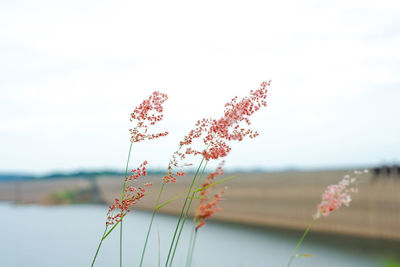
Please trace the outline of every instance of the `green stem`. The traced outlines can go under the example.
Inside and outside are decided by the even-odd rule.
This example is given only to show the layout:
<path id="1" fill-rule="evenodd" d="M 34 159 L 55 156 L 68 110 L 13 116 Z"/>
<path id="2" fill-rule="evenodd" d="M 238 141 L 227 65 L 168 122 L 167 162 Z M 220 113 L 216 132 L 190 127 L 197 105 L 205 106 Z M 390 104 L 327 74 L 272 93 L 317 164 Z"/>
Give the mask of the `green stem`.
<path id="1" fill-rule="evenodd" d="M 105 230 L 102 237 L 98 247 L 94 258 L 92 262 L 92 265 L 90 266 L 94 267 L 93 266 L 97 257 L 98 253 L 103 241 L 107 238 L 109 234 L 113 231 L 120 222 L 119 220 L 107 233 L 107 230 L 108 226 L 106 226 Z M 126 214 L 128 213 L 126 213 L 122 215 L 121 220 Z"/>
<path id="2" fill-rule="evenodd" d="M 197 238 L 197 231 L 195 231 L 193 242 L 192 246 L 191 247 L 191 251 L 188 263 L 186 267 L 190 267 L 191 265 L 194 252 L 194 250 Z"/>
<path id="3" fill-rule="evenodd" d="M 141 257 L 140 266 L 141 267 L 143 263 L 145 253 L 147 246 L 148 241 L 150 232 L 152 227 L 153 222 L 156 213 L 160 207 L 158 207 L 160 198 L 164 189 L 165 183 L 163 182 L 162 186 L 160 189 L 158 197 L 154 207 L 150 223 L 148 229 L 144 246 Z M 179 151 L 182 146 L 183 145 L 179 146 L 178 151 Z"/>
<path id="4" fill-rule="evenodd" d="M 159 204 L 161 196 L 165 186 L 165 182 L 164 184 L 163 182 L 159 192 L 155 205 L 155 207 L 153 211 L 150 223 L 148 229 L 144 246 L 141 257 L 140 265 L 139 266 L 141 267 L 143 263 L 145 253 L 149 237 L 150 232 L 151 230 L 155 215 L 157 211 L 157 209 L 156 209 Z"/>
<path id="5" fill-rule="evenodd" d="M 195 230 L 195 222 L 194 220 L 191 232 L 189 244 L 188 249 L 186 260 L 186 266 L 189 266 L 189 261 L 192 251 L 192 246 L 194 238 Z M 196 218 L 197 217 L 193 218 L 196 219 Z"/>
<path id="6" fill-rule="evenodd" d="M 121 195 L 122 200 L 124 199 L 125 191 L 127 180 L 126 181 L 127 176 L 129 163 L 130 159 L 131 152 L 133 144 L 131 141 L 129 150 L 128 155 L 128 156 L 126 164 L 125 173 L 125 177 L 123 185 L 123 189 Z"/>
<path id="7" fill-rule="evenodd" d="M 122 267 L 122 238 L 123 228 L 123 224 L 121 220 L 120 227 L 120 254 L 119 252 L 120 256 L 120 267 Z"/>
<path id="8" fill-rule="evenodd" d="M 196 213 L 193 219 L 193 224 L 191 232 L 190 240 L 189 244 L 187 257 L 186 266 L 189 266 L 191 263 L 191 259 L 193 251 L 193 247 L 194 237 L 196 233 L 197 235 L 196 226 L 198 219 L 197 214 L 197 210 Z"/>
<path id="9" fill-rule="evenodd" d="M 114 225 L 107 233 L 107 229 L 108 227 L 107 225 L 100 241 L 94 257 L 91 266 L 93 267 L 99 251 L 101 246 L 103 242 L 106 238 L 114 229 L 118 224 L 120 222 L 121 222 L 120 242 L 120 266 L 122 266 L 122 220 L 123 218 L 126 214 L 122 216 L 120 221 Z M 128 155 L 127 164 L 126 162 L 125 178 L 128 176 L 127 175 L 128 167 L 133 143 L 131 142 Z M 123 200 L 126 184 L 126 180 L 127 179 L 124 179 L 123 189 L 122 192 L 121 197 Z"/>
<path id="10" fill-rule="evenodd" d="M 313 220 L 307 228 L 300 239 L 291 256 L 287 265 L 287 267 L 291 267 L 290 266 L 293 260 L 296 256 L 296 253 L 299 248 L 304 240 L 304 239 L 312 227 L 315 222 L 316 222 L 318 218 L 314 218 Z"/>
<path id="11" fill-rule="evenodd" d="M 94 257 L 92 261 L 91 267 L 93 267 L 99 251 L 104 239 L 105 239 L 105 235 L 108 227 L 107 225 L 106 227 L 103 234 L 98 246 Z"/>
<path id="12" fill-rule="evenodd" d="M 168 266 L 168 262 L 171 255 L 171 253 L 175 240 L 178 229 L 186 206 L 187 202 L 195 181 L 199 172 L 200 168 L 204 161 L 204 157 L 203 157 L 198 167 L 190 186 L 186 197 L 180 214 L 176 228 L 171 243 L 165 266 L 167 267 Z"/>
<path id="13" fill-rule="evenodd" d="M 187 206 L 183 221 L 182 222 L 177 239 L 175 244 L 173 253 L 171 258 L 170 265 L 171 267 L 176 251 L 180 238 L 184 225 L 188 215 L 188 213 L 192 203 L 194 195 L 195 195 L 196 191 L 193 191 L 188 206 Z M 197 188 L 199 187 L 200 181 L 204 173 L 206 167 L 208 163 L 208 161 L 205 162 L 207 163 L 205 163 L 201 173 L 197 180 L 196 187 Z"/>
<path id="14" fill-rule="evenodd" d="M 169 200 L 155 207 L 156 210 L 158 210 L 172 202 L 177 200 L 178 199 L 182 197 L 186 194 L 187 194 L 188 190 L 185 191 Z"/>
<path id="15" fill-rule="evenodd" d="M 160 267 L 161 261 L 161 246 L 160 233 L 159 228 L 157 223 L 158 237 L 158 267 Z"/>
<path id="16" fill-rule="evenodd" d="M 121 197 L 121 203 L 124 199 L 125 191 L 127 180 L 128 167 L 131 153 L 133 143 L 131 141 L 128 154 L 128 158 L 127 158 L 125 174 L 124 180 Z M 121 217 L 120 224 L 120 267 L 122 267 L 122 245 L 123 227 L 123 222 Z"/>

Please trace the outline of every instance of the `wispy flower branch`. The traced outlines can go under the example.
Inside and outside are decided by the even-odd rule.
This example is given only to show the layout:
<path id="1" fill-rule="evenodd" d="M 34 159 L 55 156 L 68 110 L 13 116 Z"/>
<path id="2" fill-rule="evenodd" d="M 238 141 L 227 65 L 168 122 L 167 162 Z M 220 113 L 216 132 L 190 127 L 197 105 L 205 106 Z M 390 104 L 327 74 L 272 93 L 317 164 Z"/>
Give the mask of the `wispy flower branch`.
<path id="1" fill-rule="evenodd" d="M 350 202 L 352 201 L 351 194 L 358 192 L 356 185 L 357 178 L 364 173 L 368 173 L 368 170 L 361 171 L 357 170 L 353 172 L 353 175 L 345 175 L 342 180 L 337 183 L 338 184 L 329 185 L 325 191 L 322 195 L 321 203 L 317 207 L 317 212 L 313 216 L 313 220 L 307 228 L 300 239 L 295 248 L 288 262 L 287 267 L 290 266 L 294 258 L 299 257 L 304 255 L 300 255 L 296 254 L 302 243 L 316 221 L 322 217 L 320 216 L 327 217 L 334 211 L 339 209 L 342 205 L 349 207 Z M 310 256 L 308 254 L 304 254 L 307 256 Z"/>
<path id="2" fill-rule="evenodd" d="M 130 206 L 134 205 L 138 201 L 144 196 L 145 186 L 150 186 L 151 184 L 147 183 L 140 187 L 127 186 L 127 182 L 136 180 L 141 176 L 146 176 L 146 167 L 147 161 L 143 162 L 141 166 L 135 170 L 131 171 L 135 174 L 128 177 L 128 169 L 133 143 L 154 139 L 168 135 L 168 131 L 156 133 L 149 133 L 149 128 L 163 119 L 163 104 L 168 99 L 167 95 L 158 91 L 155 91 L 138 106 L 133 111 L 130 116 L 130 122 L 136 122 L 136 124 L 133 128 L 129 129 L 131 135 L 130 144 L 125 170 L 124 183 L 123 182 L 121 197 L 114 200 L 107 214 L 106 227 L 99 244 L 92 262 L 92 267 L 94 264 L 101 246 L 106 237 L 114 230 L 117 224 L 120 224 L 120 266 L 122 266 L 122 226 L 123 219 L 130 210 Z M 106 231 L 110 225 L 114 225 L 108 232 Z"/>

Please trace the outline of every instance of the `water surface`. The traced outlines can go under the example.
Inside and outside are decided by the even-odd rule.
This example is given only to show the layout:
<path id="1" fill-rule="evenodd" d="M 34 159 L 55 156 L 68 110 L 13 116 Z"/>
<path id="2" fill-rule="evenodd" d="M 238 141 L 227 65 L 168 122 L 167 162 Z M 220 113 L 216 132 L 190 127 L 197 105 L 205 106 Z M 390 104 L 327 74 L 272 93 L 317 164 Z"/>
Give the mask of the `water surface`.
<path id="1" fill-rule="evenodd" d="M 47 207 L 32 205 L 15 206 L 9 203 L 1 203 L 0 208 L 1 219 L 0 224 L 2 231 L 0 242 L 0 266 L 14 267 L 54 267 L 89 266 L 104 227 L 106 206 L 86 205 Z M 220 267 L 245 266 L 286 266 L 288 258 L 296 244 L 301 233 L 288 231 L 281 231 L 244 226 L 210 222 L 204 227 L 199 230 L 193 266 L 216 266 Z M 337 266 L 346 267 L 372 267 L 381 266 L 382 259 L 396 252 L 396 248 L 388 248 L 378 245 L 366 246 L 364 241 L 351 238 L 339 238 L 310 234 L 299 252 L 313 254 L 313 257 L 296 259 L 292 266 L 303 267 Z M 135 211 L 129 215 L 124 223 L 124 266 L 137 266 L 151 213 Z M 159 215 L 156 220 L 150 240 L 145 262 L 145 266 L 158 266 L 158 235 L 160 236 L 161 260 L 161 265 L 166 256 L 177 218 L 171 216 Z M 104 243 L 95 266 L 102 267 L 119 266 L 119 235 L 116 230 Z M 189 238 L 188 231 L 190 227 L 186 227 L 173 266 L 185 266 L 187 242 Z"/>

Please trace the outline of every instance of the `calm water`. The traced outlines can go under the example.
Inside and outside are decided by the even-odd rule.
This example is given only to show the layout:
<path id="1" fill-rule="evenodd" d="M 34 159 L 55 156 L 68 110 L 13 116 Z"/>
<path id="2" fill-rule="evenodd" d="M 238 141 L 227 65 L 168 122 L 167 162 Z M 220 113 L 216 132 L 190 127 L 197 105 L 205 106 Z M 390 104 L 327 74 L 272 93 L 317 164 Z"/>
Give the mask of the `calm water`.
<path id="1" fill-rule="evenodd" d="M 4 202 L 0 207 L 1 220 L 0 225 L 2 231 L 0 239 L 0 266 L 9 267 L 17 266 L 21 267 L 36 266 L 45 267 L 66 266 L 89 266 L 104 226 L 106 208 L 102 206 L 81 205 L 77 206 L 53 207 L 29 206 L 15 206 Z M 270 230 L 210 222 L 203 228 L 199 232 L 193 266 L 216 266 L 220 267 L 245 266 L 285 266 L 288 259 L 301 233 Z M 358 267 L 381 266 L 382 259 L 389 249 L 364 246 L 366 242 L 361 242 L 348 238 L 342 239 L 322 237 L 312 234 L 306 241 L 300 252 L 314 254 L 311 258 L 296 259 L 292 266 Z M 138 266 L 138 261 L 150 216 L 147 212 L 136 212 L 129 215 L 124 225 L 124 266 Z M 161 258 L 165 259 L 176 218 L 159 215 L 155 224 L 144 266 L 158 266 L 158 232 L 161 238 Z M 114 232 L 105 242 L 95 265 L 101 267 L 119 266 L 119 245 L 118 232 Z M 174 262 L 174 266 L 184 266 L 188 233 L 186 232 Z"/>

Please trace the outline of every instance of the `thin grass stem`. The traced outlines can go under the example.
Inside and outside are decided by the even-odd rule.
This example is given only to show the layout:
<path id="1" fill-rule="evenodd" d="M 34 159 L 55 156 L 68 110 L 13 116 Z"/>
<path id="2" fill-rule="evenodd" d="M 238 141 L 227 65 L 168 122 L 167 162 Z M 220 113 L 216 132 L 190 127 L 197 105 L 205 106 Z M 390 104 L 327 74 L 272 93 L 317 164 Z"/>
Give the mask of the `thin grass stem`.
<path id="1" fill-rule="evenodd" d="M 106 238 L 115 228 L 118 224 L 120 222 L 121 222 L 120 242 L 120 266 L 122 266 L 122 220 L 123 218 L 126 214 L 122 216 L 120 221 L 115 224 L 107 233 L 108 226 L 107 225 L 100 241 L 94 257 L 91 266 L 93 267 L 99 251 L 101 246 L 103 242 Z M 128 154 L 128 158 L 127 160 L 125 174 L 125 178 L 127 177 L 127 173 L 130 157 L 133 143 L 131 142 Z M 123 200 L 126 183 L 126 179 L 124 179 L 123 187 L 121 196 Z"/>
<path id="2" fill-rule="evenodd" d="M 192 180 L 191 184 L 183 205 L 178 221 L 171 243 L 167 258 L 165 265 L 165 267 L 169 266 L 168 265 L 169 259 L 171 255 L 172 250 L 175 240 L 176 236 L 180 223 L 182 219 L 183 214 L 185 210 L 187 202 L 188 199 L 198 174 L 201 167 L 204 161 L 204 157 L 203 157 Z"/>
<path id="3" fill-rule="evenodd" d="M 159 192 L 155 205 L 155 207 L 153 210 L 153 211 L 150 223 L 148 229 L 145 242 L 144 245 L 141 257 L 140 264 L 139 266 L 141 267 L 143 263 L 145 253 L 147 246 L 148 241 L 150 232 L 151 230 L 155 215 L 158 209 L 157 208 L 159 204 L 161 196 L 165 186 L 165 182 L 164 184 L 163 182 Z"/>
<path id="4" fill-rule="evenodd" d="M 158 240 L 158 267 L 160 267 L 161 261 L 161 246 L 160 233 L 159 228 L 157 223 Z"/>
<path id="5" fill-rule="evenodd" d="M 198 215 L 200 206 L 197 207 L 193 220 L 191 233 L 190 240 L 188 248 L 188 251 L 186 261 L 186 266 L 189 266 L 190 259 L 193 252 L 192 246 L 193 248 L 194 235 L 197 234 L 196 230 L 196 226 L 198 219 Z M 198 192 L 196 189 L 195 192 Z"/>
<path id="6" fill-rule="evenodd" d="M 300 247 L 306 236 L 309 232 L 313 225 L 317 220 L 317 218 L 314 218 L 313 220 L 307 228 L 300 239 L 295 248 L 291 256 L 287 265 L 287 267 L 291 267 L 290 266 L 293 260 L 296 256 L 296 253 L 297 251 Z"/>
<path id="7" fill-rule="evenodd" d="M 120 227 L 120 241 L 119 239 L 120 243 L 120 252 L 119 250 L 120 254 L 119 252 L 120 256 L 119 254 L 120 260 L 120 267 L 122 267 L 122 238 L 123 228 L 123 224 L 121 220 Z"/>
<path id="8" fill-rule="evenodd" d="M 106 227 L 100 241 L 98 246 L 94 257 L 91 264 L 91 267 L 93 267 L 99 251 L 102 244 L 104 240 L 105 235 L 107 231 L 108 226 L 106 226 Z"/>
<path id="9" fill-rule="evenodd" d="M 196 192 L 194 190 L 190 199 L 188 206 L 187 206 L 183 221 L 182 221 L 179 232 L 174 248 L 170 263 L 170 266 L 172 266 L 172 264 L 176 251 L 180 238 L 182 231 L 190 209 L 191 205 L 193 201 L 193 198 Z M 194 188 L 198 188 L 200 183 L 200 181 L 204 173 L 206 167 L 208 163 L 208 161 L 206 161 L 206 162 L 199 177 L 197 179 L 196 187 Z M 187 199 L 189 198 L 188 196 Z"/>
<path id="10" fill-rule="evenodd" d="M 188 251 L 186 261 L 186 266 L 189 266 L 189 263 L 191 255 L 193 251 L 192 249 L 195 232 L 195 229 L 197 221 L 197 210 L 194 218 L 193 221 L 193 223 L 190 238 L 188 249 Z"/>
<path id="11" fill-rule="evenodd" d="M 127 178 L 128 169 L 130 158 L 133 142 L 130 143 L 130 144 L 127 161 L 126 164 L 126 168 L 125 173 L 123 186 L 121 196 L 121 203 L 124 199 L 125 191 L 127 181 L 126 177 Z M 120 224 L 120 267 L 122 267 L 122 245 L 123 227 L 123 222 L 121 217 Z"/>
<path id="12" fill-rule="evenodd" d="M 193 223 L 191 233 L 188 249 L 187 257 L 186 261 L 186 265 L 187 267 L 191 265 L 194 248 L 194 239 L 195 233 L 197 237 L 196 225 L 198 221 L 198 215 L 200 206 L 198 206 L 193 219 Z M 195 193 L 197 193 L 209 188 L 217 184 L 231 179 L 237 176 L 238 175 L 233 175 L 233 176 L 223 179 L 217 182 L 205 187 L 201 187 L 197 189 L 194 190 Z M 192 199 L 196 199 L 196 197 L 192 197 Z"/>
<path id="13" fill-rule="evenodd" d="M 194 250 L 197 238 L 197 231 L 195 231 L 194 235 L 193 244 L 191 246 L 191 251 L 189 259 L 187 264 L 186 267 L 190 267 L 192 263 L 193 253 L 194 255 Z"/>
<path id="14" fill-rule="evenodd" d="M 163 206 L 169 203 L 164 203 L 163 205 L 159 206 L 159 201 L 161 196 L 164 189 L 165 183 L 163 182 L 162 186 L 160 189 L 158 197 L 156 201 L 155 206 L 153 210 L 151 220 L 148 229 L 145 242 L 142 253 L 141 257 L 140 266 L 141 267 L 143 263 L 144 257 L 148 242 L 150 231 L 151 233 L 152 224 L 155 217 L 156 212 Z M 183 146 L 179 146 L 178 151 L 181 147 Z"/>
<path id="15" fill-rule="evenodd" d="M 186 194 L 187 194 L 188 190 L 185 191 L 178 195 L 167 201 L 162 204 L 159 205 L 154 208 L 157 210 L 158 210 L 170 203 L 180 198 Z"/>
<path id="16" fill-rule="evenodd" d="M 113 231 L 120 222 L 119 220 L 107 233 L 108 226 L 107 225 L 100 241 L 98 248 L 97 248 L 95 256 L 92 262 L 92 265 L 90 266 L 93 266 L 97 257 L 99 251 L 103 241 L 107 238 L 109 234 Z M 128 213 L 126 213 L 122 215 L 121 220 L 126 214 Z"/>

